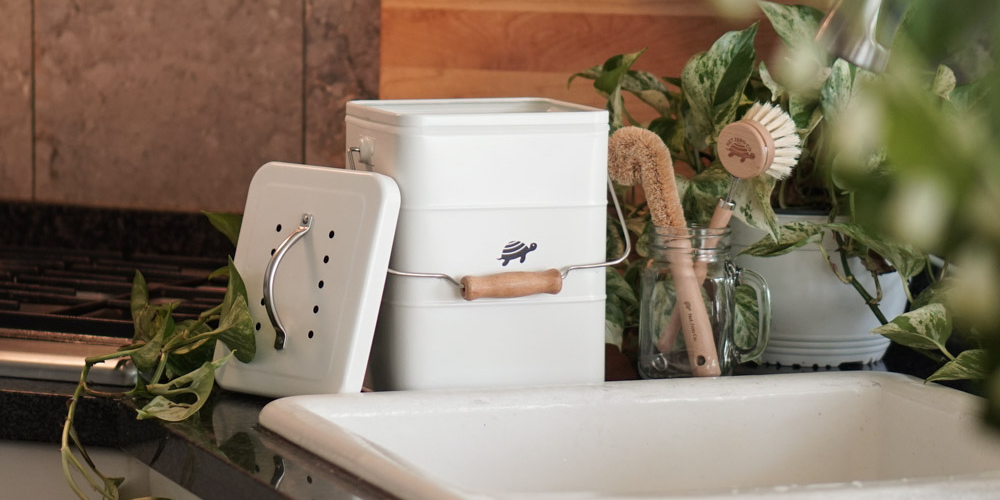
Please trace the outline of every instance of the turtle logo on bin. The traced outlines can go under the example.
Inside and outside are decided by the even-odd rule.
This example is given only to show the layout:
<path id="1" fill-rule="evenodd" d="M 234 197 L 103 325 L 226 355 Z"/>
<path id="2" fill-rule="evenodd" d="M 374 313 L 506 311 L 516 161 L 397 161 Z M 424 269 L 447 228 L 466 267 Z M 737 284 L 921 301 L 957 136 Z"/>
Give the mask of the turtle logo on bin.
<path id="1" fill-rule="evenodd" d="M 520 263 L 524 263 L 527 255 L 530 252 L 536 250 L 538 244 L 534 243 L 526 244 L 520 241 L 511 241 L 507 243 L 498 259 L 503 261 L 502 266 L 507 266 L 512 260 L 519 259 Z"/>
<path id="2" fill-rule="evenodd" d="M 752 150 L 751 146 L 744 140 L 738 137 L 732 137 L 726 144 L 726 148 L 729 157 L 739 157 L 741 163 L 748 159 L 754 159 L 755 155 Z"/>

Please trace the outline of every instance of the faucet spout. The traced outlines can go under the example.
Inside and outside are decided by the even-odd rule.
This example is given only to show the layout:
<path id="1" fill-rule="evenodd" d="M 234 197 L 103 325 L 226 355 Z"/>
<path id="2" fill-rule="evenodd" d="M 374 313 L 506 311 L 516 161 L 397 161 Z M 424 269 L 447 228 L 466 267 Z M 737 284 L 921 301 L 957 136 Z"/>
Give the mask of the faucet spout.
<path id="1" fill-rule="evenodd" d="M 907 6 L 906 0 L 840 0 L 830 11 L 822 22 L 816 36 L 816 40 L 831 53 L 861 67 L 877 73 L 884 71 L 888 61 L 892 43 Z"/>

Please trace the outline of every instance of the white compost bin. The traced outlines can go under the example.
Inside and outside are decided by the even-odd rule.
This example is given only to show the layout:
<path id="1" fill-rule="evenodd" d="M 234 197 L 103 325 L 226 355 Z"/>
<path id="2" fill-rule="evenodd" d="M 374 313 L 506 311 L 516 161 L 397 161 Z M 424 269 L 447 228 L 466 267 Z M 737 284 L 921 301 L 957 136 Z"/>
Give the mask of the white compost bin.
<path id="1" fill-rule="evenodd" d="M 400 188 L 401 207 L 368 370 L 368 380 L 375 390 L 391 390 L 598 382 L 604 379 L 604 268 L 566 269 L 571 266 L 605 261 L 608 115 L 604 110 L 545 99 L 489 99 L 356 101 L 347 103 L 347 146 L 357 148 L 348 158 L 358 167 L 393 177 Z M 513 298 L 482 298 L 467 302 L 456 282 L 463 277 L 512 272 L 535 272 L 558 268 L 565 273 L 561 291 Z M 405 273 L 445 275 L 451 277 L 415 277 Z"/>

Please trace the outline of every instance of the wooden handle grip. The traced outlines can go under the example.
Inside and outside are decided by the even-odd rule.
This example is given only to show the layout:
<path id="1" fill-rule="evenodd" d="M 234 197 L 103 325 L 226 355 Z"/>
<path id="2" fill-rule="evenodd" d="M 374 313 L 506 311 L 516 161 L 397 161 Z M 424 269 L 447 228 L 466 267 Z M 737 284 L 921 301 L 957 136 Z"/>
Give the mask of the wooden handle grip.
<path id="1" fill-rule="evenodd" d="M 681 329 L 681 318 L 677 308 L 672 311 L 669 322 L 657 341 L 657 349 L 661 352 L 669 352 L 673 347 L 677 336 Z M 728 224 L 733 213 L 721 199 L 714 211 L 708 227 L 712 229 L 718 229 L 725 228 Z M 707 264 L 703 261 L 694 262 L 694 270 L 696 282 L 699 284 L 703 283 L 707 274 Z M 717 242 L 709 241 L 707 247 L 713 248 Z"/>
<path id="2" fill-rule="evenodd" d="M 562 285 L 561 272 L 556 269 L 534 272 L 516 272 L 502 273 L 484 276 L 464 276 L 461 281 L 464 286 L 462 293 L 463 298 L 469 301 L 484 297 L 499 298 L 508 298 L 519 297 L 541 293 L 557 294 L 561 291 Z"/>
<path id="3" fill-rule="evenodd" d="M 692 263 L 683 259 L 674 259 L 671 263 L 671 269 L 674 279 L 677 296 L 677 300 L 674 309 L 680 317 L 681 329 L 684 336 L 693 376 L 721 376 L 721 369 L 709 317 L 701 295 L 699 283 L 696 278 Z"/>

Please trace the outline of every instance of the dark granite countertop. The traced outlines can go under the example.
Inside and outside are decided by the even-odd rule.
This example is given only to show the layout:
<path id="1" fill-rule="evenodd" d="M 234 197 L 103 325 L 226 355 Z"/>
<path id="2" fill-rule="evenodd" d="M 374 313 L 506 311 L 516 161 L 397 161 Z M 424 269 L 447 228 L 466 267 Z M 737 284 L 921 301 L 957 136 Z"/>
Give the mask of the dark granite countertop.
<path id="1" fill-rule="evenodd" d="M 243 498 L 252 499 L 389 498 L 383 491 L 299 448 L 257 425 L 258 414 L 269 399 L 220 390 L 216 391 L 203 409 L 188 421 L 173 423 L 135 419 L 135 411 L 127 402 L 106 398 L 86 397 L 78 408 L 76 428 L 86 445 L 120 449 L 204 500 Z M 58 443 L 68 403 L 76 384 L 0 377 L 0 440 L 31 441 Z"/>

